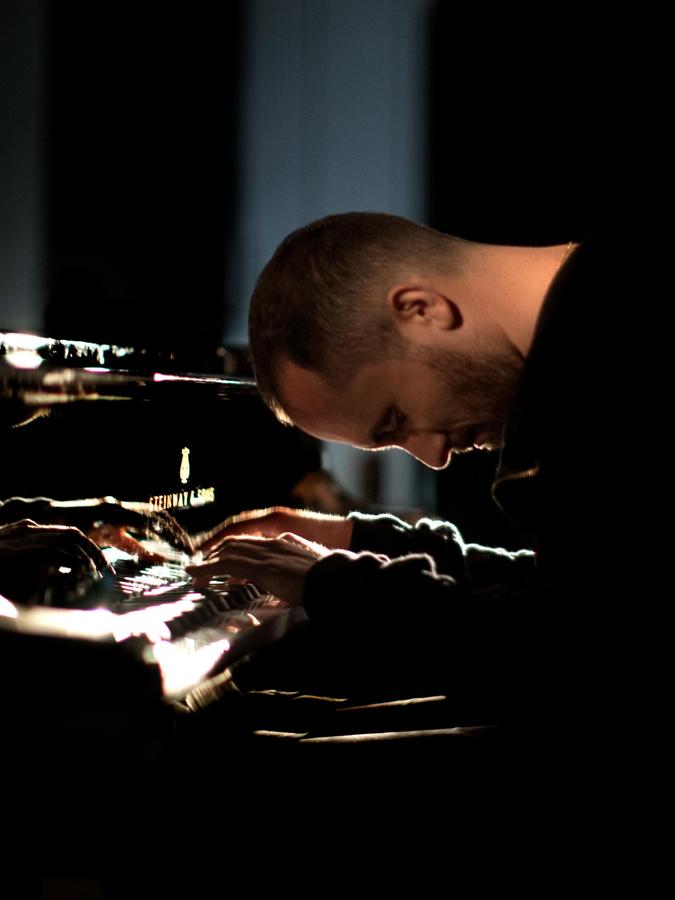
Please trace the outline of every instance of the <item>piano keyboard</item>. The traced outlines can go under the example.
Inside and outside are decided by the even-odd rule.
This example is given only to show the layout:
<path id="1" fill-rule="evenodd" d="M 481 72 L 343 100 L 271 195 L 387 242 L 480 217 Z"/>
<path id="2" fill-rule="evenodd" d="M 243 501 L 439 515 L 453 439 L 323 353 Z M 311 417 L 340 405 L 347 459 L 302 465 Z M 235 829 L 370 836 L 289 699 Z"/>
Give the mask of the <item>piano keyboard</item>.
<path id="1" fill-rule="evenodd" d="M 146 542 L 146 548 L 168 556 L 168 560 L 139 566 L 137 561 L 115 551 L 108 551 L 116 574 L 113 582 L 103 579 L 100 590 L 107 594 L 106 605 L 117 616 L 115 633 L 118 640 L 141 636 L 151 648 L 147 654 L 161 669 L 164 694 L 169 699 L 184 699 L 208 678 L 224 669 L 236 660 L 269 642 L 280 638 L 293 625 L 305 618 L 304 612 L 293 610 L 284 602 L 260 591 L 251 583 L 230 585 L 227 577 L 214 578 L 205 586 L 198 586 L 185 574 L 186 555 L 156 542 Z"/>
<path id="2" fill-rule="evenodd" d="M 115 642 L 128 647 L 147 663 L 160 667 L 164 699 L 189 703 L 189 695 L 238 659 L 281 637 L 292 627 L 306 618 L 303 610 L 292 608 L 277 598 L 261 592 L 252 584 L 230 585 L 227 578 L 212 579 L 207 586 L 197 586 L 184 572 L 188 557 L 179 553 L 171 560 L 141 565 L 126 554 L 105 550 L 106 555 L 115 568 L 115 575 L 105 575 L 83 600 L 84 609 L 62 609 L 38 606 L 14 607 L 16 615 L 6 612 L 0 619 L 1 626 L 26 633 Z"/>

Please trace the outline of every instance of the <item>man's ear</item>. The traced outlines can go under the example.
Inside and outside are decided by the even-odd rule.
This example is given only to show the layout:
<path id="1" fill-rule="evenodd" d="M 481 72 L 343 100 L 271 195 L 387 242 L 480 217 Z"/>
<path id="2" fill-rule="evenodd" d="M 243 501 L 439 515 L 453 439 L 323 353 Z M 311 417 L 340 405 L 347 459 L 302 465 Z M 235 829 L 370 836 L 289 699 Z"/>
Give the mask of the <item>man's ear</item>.
<path id="1" fill-rule="evenodd" d="M 434 327 L 443 330 L 454 330 L 462 326 L 463 321 L 460 309 L 454 301 L 445 294 L 432 288 L 406 286 L 398 285 L 391 288 L 387 296 L 387 302 L 399 327 L 413 326 Z"/>

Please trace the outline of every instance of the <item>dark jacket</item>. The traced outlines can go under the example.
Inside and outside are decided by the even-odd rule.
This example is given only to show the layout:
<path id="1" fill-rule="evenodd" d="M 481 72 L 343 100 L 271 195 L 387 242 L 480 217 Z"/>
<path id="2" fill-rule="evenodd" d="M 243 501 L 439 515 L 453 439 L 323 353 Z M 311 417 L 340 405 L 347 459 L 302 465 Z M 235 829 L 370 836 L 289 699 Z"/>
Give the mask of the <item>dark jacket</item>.
<path id="1" fill-rule="evenodd" d="M 652 511 L 670 491 L 664 455 L 669 404 L 665 398 L 668 362 L 666 311 L 671 299 L 670 228 L 655 235 L 640 198 L 625 208 L 623 217 L 610 216 L 569 256 L 548 291 L 505 430 L 503 451 L 492 494 L 523 534 L 523 551 L 516 553 L 466 544 L 453 524 L 421 520 L 414 528 L 394 518 L 354 515 L 353 559 L 337 551 L 315 565 L 306 581 L 305 608 L 317 628 L 342 629 L 346 653 L 369 654 L 374 676 L 409 682 L 418 689 L 445 691 L 468 718 L 556 723 L 564 713 L 594 728 L 661 714 L 664 653 L 661 643 L 668 617 L 666 550 L 660 548 Z"/>

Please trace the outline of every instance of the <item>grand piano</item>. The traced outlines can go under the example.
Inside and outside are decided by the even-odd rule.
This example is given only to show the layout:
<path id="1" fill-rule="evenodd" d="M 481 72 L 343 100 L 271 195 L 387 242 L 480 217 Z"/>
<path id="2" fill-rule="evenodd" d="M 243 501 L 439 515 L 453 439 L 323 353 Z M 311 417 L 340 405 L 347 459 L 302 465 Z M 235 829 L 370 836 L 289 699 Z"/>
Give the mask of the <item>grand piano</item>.
<path id="1" fill-rule="evenodd" d="M 17 766 L 53 790 L 56 772 L 60 786 L 160 785 L 182 767 L 196 765 L 216 743 L 226 760 L 306 766 L 381 757 L 383 744 L 396 745 L 398 756 L 418 753 L 421 740 L 430 759 L 447 741 L 477 743 L 485 732 L 473 723 L 454 721 L 445 696 L 399 697 L 358 684 L 354 674 L 367 672 L 368 660 L 341 670 L 340 659 L 350 657 L 349 645 L 315 643 L 304 614 L 248 585 L 232 587 L 225 581 L 197 589 L 183 573 L 189 553 L 160 545 L 167 560 L 157 564 L 106 550 L 115 570 L 65 605 L 48 598 L 29 606 L 4 599 L 0 614 L 0 678 L 6 690 L 3 751 L 6 766 Z M 180 359 L 152 359 L 134 349 L 4 333 L 0 342 L 0 392 L 4 415 L 0 497 L 49 497 L 65 504 L 78 498 L 112 497 L 141 510 L 169 512 L 192 536 L 208 530 L 236 511 L 274 504 L 322 504 L 301 489 L 320 468 L 319 449 L 311 439 L 279 425 L 261 405 L 243 356 L 226 350 L 210 372 L 181 372 Z M 231 688 L 230 667 L 245 664 L 255 673 L 244 695 Z M 331 500 L 347 503 L 336 490 Z"/>

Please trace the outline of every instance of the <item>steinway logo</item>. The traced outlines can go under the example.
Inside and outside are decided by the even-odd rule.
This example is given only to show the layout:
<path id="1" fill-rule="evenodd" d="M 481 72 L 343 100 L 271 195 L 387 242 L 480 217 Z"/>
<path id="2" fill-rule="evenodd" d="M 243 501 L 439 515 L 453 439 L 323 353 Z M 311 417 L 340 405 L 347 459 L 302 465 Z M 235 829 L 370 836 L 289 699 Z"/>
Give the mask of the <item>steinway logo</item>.
<path id="1" fill-rule="evenodd" d="M 197 487 L 190 490 L 180 491 L 168 494 L 156 495 L 149 498 L 150 505 L 157 509 L 190 508 L 200 507 L 215 502 L 215 487 L 201 488 Z"/>
<path id="2" fill-rule="evenodd" d="M 157 509 L 191 508 L 200 507 L 215 502 L 215 488 L 211 487 L 207 488 L 196 487 L 189 490 L 183 490 L 167 494 L 153 496 L 149 498 L 150 505 Z M 190 476 L 190 450 L 187 446 L 181 449 L 181 460 L 179 470 L 179 477 L 182 484 L 187 484 Z"/>
<path id="3" fill-rule="evenodd" d="M 189 460 L 190 448 L 184 447 L 181 452 L 182 454 L 179 472 L 180 479 L 182 484 L 187 484 L 190 476 L 190 465 Z"/>

